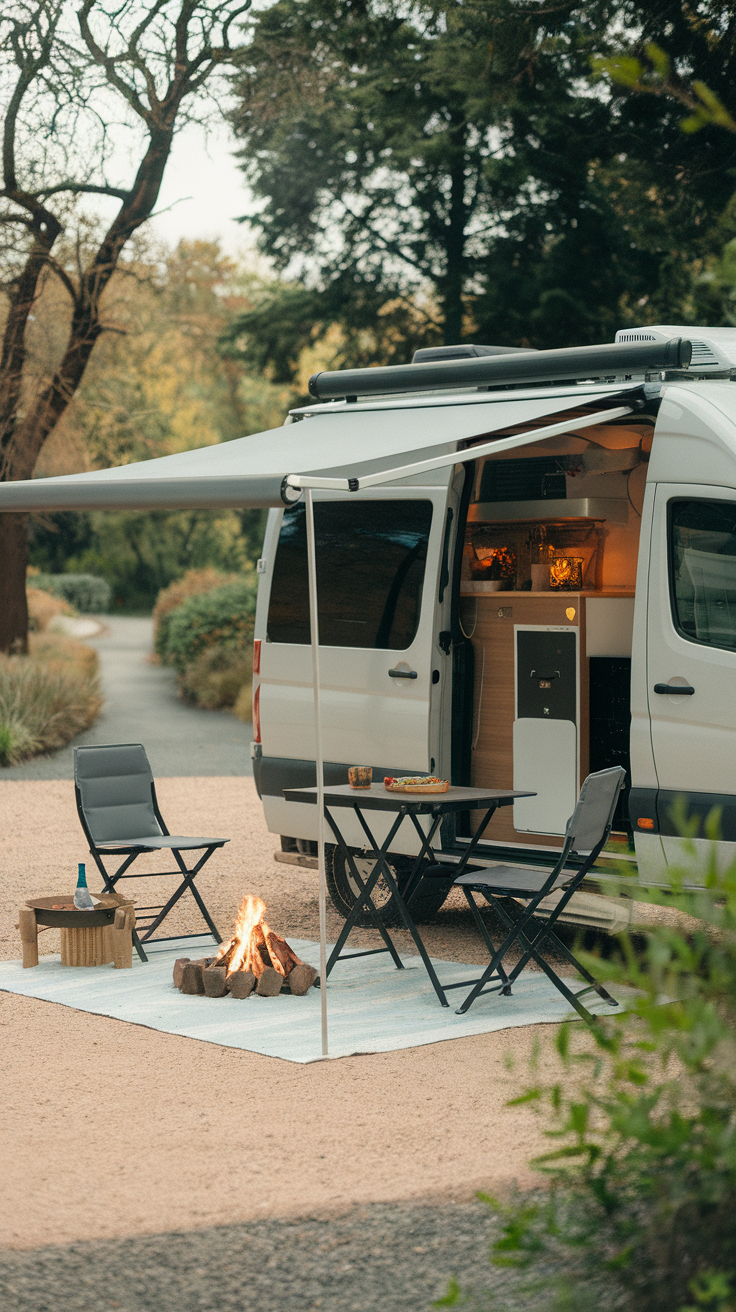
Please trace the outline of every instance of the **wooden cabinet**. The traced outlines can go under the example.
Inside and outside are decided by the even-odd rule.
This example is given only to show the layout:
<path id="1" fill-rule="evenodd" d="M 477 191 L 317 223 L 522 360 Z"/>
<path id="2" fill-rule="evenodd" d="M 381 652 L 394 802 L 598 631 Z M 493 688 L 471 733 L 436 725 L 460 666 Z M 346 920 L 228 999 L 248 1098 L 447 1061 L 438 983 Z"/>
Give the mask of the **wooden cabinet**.
<path id="1" fill-rule="evenodd" d="M 471 637 L 475 655 L 471 777 L 473 786 L 535 788 L 541 801 L 515 808 L 499 810 L 487 835 L 491 841 L 560 847 L 562 832 L 590 763 L 589 704 L 589 658 L 625 658 L 630 651 L 633 619 L 633 592 L 488 592 L 473 583 L 464 585 L 461 597 L 461 615 L 464 631 Z M 539 832 L 541 818 L 559 815 L 555 833 Z"/>

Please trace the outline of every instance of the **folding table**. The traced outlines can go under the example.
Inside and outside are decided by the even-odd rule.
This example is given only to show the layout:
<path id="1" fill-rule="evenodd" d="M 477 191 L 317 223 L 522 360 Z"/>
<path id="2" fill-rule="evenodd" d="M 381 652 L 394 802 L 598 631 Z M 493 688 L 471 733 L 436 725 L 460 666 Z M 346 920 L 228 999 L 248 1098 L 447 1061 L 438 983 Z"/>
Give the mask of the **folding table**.
<path id="1" fill-rule="evenodd" d="M 397 969 L 404 968 L 397 950 L 370 896 L 379 878 L 383 875 L 406 928 L 412 937 L 441 1005 L 449 1006 L 446 996 L 408 909 L 408 905 L 422 878 L 426 863 L 437 866 L 437 855 L 431 845 L 443 817 L 454 812 L 482 810 L 486 813 L 457 865 L 447 869 L 458 878 L 464 873 L 496 809 L 513 803 L 516 798 L 535 796 L 532 792 L 455 786 L 440 794 L 391 793 L 383 784 L 373 783 L 369 789 L 354 790 L 348 784 L 324 788 L 324 812 L 337 844 L 345 858 L 358 891 L 355 905 L 348 917 L 327 963 L 327 976 L 338 960 L 389 952 Z M 395 835 L 406 817 L 410 820 L 419 838 L 420 848 L 402 896 L 387 859 Z M 370 853 L 375 860 L 374 868 L 365 881 L 360 876 L 353 856 L 330 809 L 349 808 L 354 812 L 366 836 Z M 362 909 L 368 911 L 384 942 L 385 947 L 343 954 L 342 950 Z M 363 813 L 371 811 L 395 812 L 395 818 L 383 843 L 378 844 Z M 283 797 L 288 801 L 316 804 L 316 787 L 283 790 Z M 419 822 L 419 816 L 432 817 L 427 832 Z"/>

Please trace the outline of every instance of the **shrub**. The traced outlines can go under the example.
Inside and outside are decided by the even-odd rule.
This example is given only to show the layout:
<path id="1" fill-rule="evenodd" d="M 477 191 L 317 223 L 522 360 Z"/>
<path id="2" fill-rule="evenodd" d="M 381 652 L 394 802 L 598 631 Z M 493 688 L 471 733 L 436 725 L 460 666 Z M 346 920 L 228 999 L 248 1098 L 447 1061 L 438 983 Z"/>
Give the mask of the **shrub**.
<path id="1" fill-rule="evenodd" d="M 567 1275 L 558 1281 L 553 1307 L 614 1309 L 629 1312 L 732 1312 L 736 1309 L 736 917 L 736 862 L 722 875 L 711 856 L 704 891 L 685 891 L 684 876 L 673 875 L 674 894 L 651 897 L 695 918 L 691 931 L 662 923 L 650 930 L 642 952 L 625 933 L 619 960 L 586 959 L 599 978 L 636 987 L 627 1011 L 597 1019 L 594 1027 L 564 1024 L 556 1036 L 561 1078 L 550 1088 L 530 1090 L 519 1099 L 551 1111 L 550 1135 L 560 1145 L 535 1163 L 552 1175 L 556 1186 L 550 1199 L 500 1208 L 505 1234 L 495 1247 L 494 1262 L 537 1271 L 550 1292 L 550 1261 Z M 577 1268 L 571 1284 L 569 1267 Z"/>
<path id="2" fill-rule="evenodd" d="M 112 592 L 109 583 L 104 579 L 94 575 L 78 573 L 33 575 L 33 586 L 64 600 L 83 613 L 97 613 L 109 611 Z"/>
<path id="3" fill-rule="evenodd" d="M 30 656 L 0 656 L 0 765 L 13 765 L 29 757 L 61 747 L 93 723 L 102 705 L 97 670 L 97 654 L 90 648 L 62 635 L 32 635 Z"/>
<path id="4" fill-rule="evenodd" d="M 64 600 L 34 586 L 28 586 L 26 591 L 29 619 L 29 632 L 34 633 L 44 631 L 52 620 L 58 615 L 67 615 L 75 613 L 74 607 Z"/>
<path id="5" fill-rule="evenodd" d="M 206 709 L 216 709 L 224 707 L 234 707 L 246 694 L 250 701 L 252 678 L 252 651 L 217 645 L 204 649 L 193 663 L 187 665 L 179 681 L 181 693 L 185 700 L 195 703 Z"/>
<path id="6" fill-rule="evenodd" d="M 217 646 L 245 654 L 252 646 L 257 583 L 255 574 L 248 574 L 211 592 L 191 596 L 173 611 L 169 618 L 165 660 L 183 674 L 188 665 L 192 665 L 206 648 Z"/>
<path id="7" fill-rule="evenodd" d="M 159 592 L 153 609 L 154 631 L 154 650 L 159 660 L 165 663 L 168 640 L 168 629 L 171 613 L 191 596 L 213 591 L 227 583 L 236 581 L 237 575 L 229 575 L 212 568 L 197 570 L 189 570 L 181 577 Z"/>
<path id="8" fill-rule="evenodd" d="M 251 676 L 247 682 L 244 682 L 239 691 L 233 707 L 233 713 L 240 721 L 248 723 L 252 721 L 253 715 L 252 696 L 253 698 L 252 677 L 252 668 L 251 671 Z"/>

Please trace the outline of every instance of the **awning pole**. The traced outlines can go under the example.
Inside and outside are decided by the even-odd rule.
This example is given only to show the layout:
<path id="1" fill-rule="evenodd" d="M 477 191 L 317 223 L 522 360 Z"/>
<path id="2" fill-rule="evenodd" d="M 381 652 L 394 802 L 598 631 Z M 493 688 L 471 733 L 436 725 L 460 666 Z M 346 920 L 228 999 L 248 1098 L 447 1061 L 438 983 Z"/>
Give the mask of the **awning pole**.
<path id="1" fill-rule="evenodd" d="M 324 771 L 321 726 L 318 603 L 316 564 L 316 546 L 312 489 L 307 489 L 305 493 L 311 646 L 315 735 L 315 751 L 318 823 L 319 907 L 320 950 L 321 1035 L 322 1056 L 328 1056 L 326 949 L 326 892 L 324 794 Z"/>

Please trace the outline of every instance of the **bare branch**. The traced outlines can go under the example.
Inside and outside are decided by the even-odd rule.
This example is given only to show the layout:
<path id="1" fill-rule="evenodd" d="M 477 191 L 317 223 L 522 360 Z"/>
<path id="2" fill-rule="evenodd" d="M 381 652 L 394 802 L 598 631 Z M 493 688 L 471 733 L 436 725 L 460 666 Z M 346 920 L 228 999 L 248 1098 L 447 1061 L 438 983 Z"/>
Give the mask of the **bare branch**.
<path id="1" fill-rule="evenodd" d="M 116 65 L 118 61 L 103 50 L 94 37 L 89 24 L 89 15 L 97 0 L 85 0 L 78 13 L 78 20 L 83 38 L 95 62 L 103 68 L 110 84 L 115 87 L 144 122 L 149 123 L 150 114 L 131 85 L 119 75 Z"/>
<path id="2" fill-rule="evenodd" d="M 73 304 L 76 306 L 78 302 L 79 293 L 71 279 L 64 269 L 50 254 L 45 257 L 45 262 L 58 278 L 69 294 Z"/>
<path id="3" fill-rule="evenodd" d="M 99 185 L 74 182 L 70 180 L 50 187 L 39 189 L 33 196 L 48 198 L 53 195 L 65 192 L 75 194 L 95 194 L 107 196 L 125 201 L 129 198 L 130 194 L 128 190 L 104 184 Z"/>

